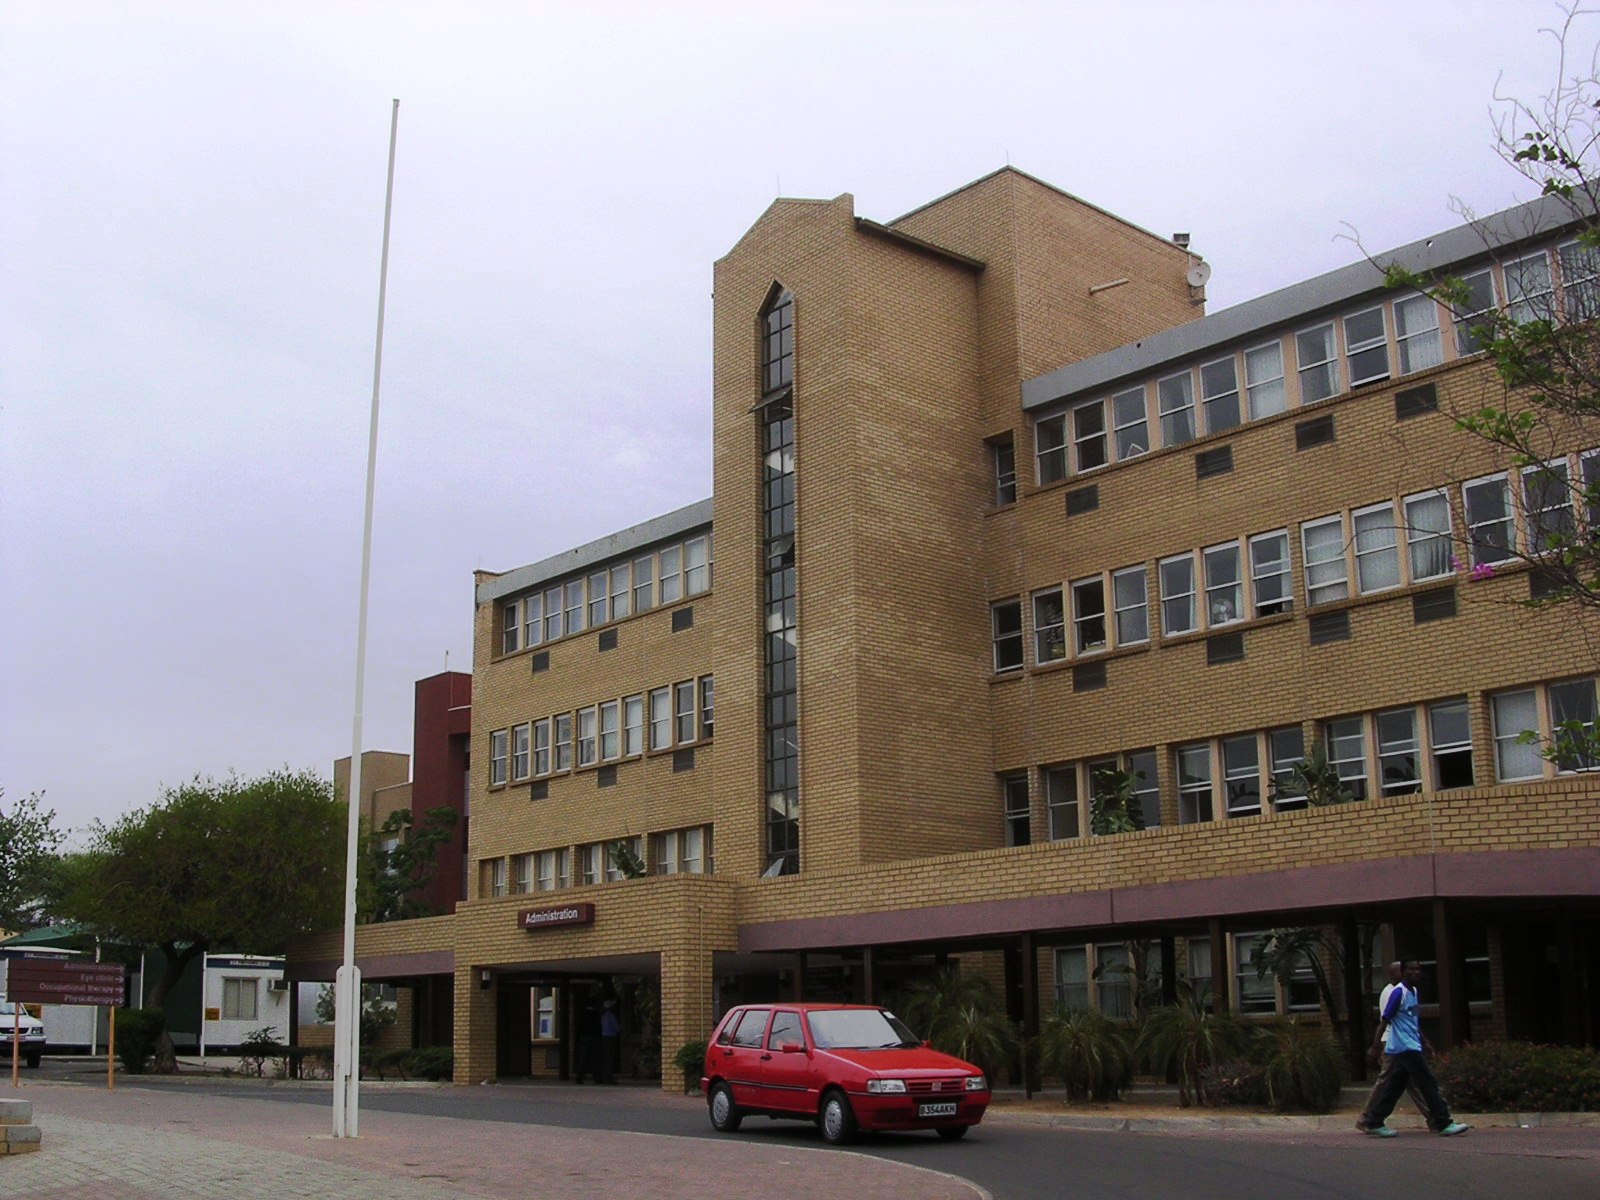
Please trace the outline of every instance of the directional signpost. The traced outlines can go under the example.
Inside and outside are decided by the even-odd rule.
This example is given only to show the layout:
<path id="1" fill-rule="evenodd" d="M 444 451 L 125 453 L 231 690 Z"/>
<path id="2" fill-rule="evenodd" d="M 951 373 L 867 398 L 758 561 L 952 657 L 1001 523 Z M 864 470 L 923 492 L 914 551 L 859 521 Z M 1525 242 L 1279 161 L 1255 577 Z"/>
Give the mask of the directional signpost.
<path id="1" fill-rule="evenodd" d="M 114 1089 L 115 1037 L 115 1010 L 125 999 L 125 967 L 119 963 L 95 963 L 21 958 L 8 963 L 7 997 L 14 1002 L 62 1005 L 105 1005 L 110 1009 L 108 1048 L 108 1089 Z M 13 1031 L 12 1083 L 18 1087 L 18 1058 L 20 1047 L 20 1016 Z"/>

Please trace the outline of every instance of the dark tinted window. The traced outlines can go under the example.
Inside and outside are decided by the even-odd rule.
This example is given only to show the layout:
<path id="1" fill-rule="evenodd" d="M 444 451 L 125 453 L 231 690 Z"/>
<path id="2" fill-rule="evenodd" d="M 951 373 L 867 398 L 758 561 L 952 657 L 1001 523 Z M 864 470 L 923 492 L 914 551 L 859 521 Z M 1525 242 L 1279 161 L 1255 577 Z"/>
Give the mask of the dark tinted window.
<path id="1" fill-rule="evenodd" d="M 770 1010 L 764 1008 L 748 1009 L 738 1021 L 732 1040 L 734 1046 L 757 1048 L 761 1047 Z"/>

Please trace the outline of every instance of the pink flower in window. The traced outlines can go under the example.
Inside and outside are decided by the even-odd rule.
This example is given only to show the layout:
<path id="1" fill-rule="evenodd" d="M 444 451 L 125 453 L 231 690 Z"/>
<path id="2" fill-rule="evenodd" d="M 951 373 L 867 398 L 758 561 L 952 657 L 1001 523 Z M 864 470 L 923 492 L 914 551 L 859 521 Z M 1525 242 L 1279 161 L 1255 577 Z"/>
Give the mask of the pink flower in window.
<path id="1" fill-rule="evenodd" d="M 1471 576 L 1474 581 L 1482 581 L 1490 579 L 1494 576 L 1494 569 L 1492 565 L 1487 563 L 1478 563 L 1472 568 Z"/>

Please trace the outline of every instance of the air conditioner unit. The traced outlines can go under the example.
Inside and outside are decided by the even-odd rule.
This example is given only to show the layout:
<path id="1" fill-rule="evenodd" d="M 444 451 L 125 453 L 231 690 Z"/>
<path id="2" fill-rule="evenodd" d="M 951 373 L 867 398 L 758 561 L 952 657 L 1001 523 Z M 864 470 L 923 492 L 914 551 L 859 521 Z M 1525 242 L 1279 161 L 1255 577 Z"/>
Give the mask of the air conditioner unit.
<path id="1" fill-rule="evenodd" d="M 268 980 L 267 986 L 269 991 L 278 992 L 287 992 L 291 985 L 289 980 L 282 978 Z"/>

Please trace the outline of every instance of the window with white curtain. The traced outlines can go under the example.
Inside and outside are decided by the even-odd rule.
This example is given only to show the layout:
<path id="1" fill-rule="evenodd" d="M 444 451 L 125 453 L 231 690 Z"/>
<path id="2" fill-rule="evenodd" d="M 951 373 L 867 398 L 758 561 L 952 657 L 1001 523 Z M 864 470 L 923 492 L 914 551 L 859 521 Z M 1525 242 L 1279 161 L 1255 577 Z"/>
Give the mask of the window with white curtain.
<path id="1" fill-rule="evenodd" d="M 1333 324 L 1327 323 L 1298 333 L 1295 337 L 1301 398 L 1301 404 L 1310 404 L 1336 394 L 1340 389 L 1340 384 Z"/>
<path id="2" fill-rule="evenodd" d="M 1404 375 L 1437 366 L 1443 362 L 1437 306 L 1430 296 L 1417 295 L 1396 300 L 1394 304 L 1395 329 L 1400 373 Z"/>
<path id="3" fill-rule="evenodd" d="M 1462 488 L 1465 516 L 1472 560 L 1475 566 L 1501 562 L 1511 557 L 1514 531 L 1510 494 L 1505 473 L 1465 483 Z"/>
<path id="4" fill-rule="evenodd" d="M 1193 553 L 1161 560 L 1158 566 L 1162 616 L 1162 631 L 1165 636 L 1172 636 L 1192 631 L 1196 628 L 1195 609 L 1195 567 Z"/>
<path id="5" fill-rule="evenodd" d="M 1451 513 L 1447 494 L 1438 491 L 1407 496 L 1403 501 L 1410 572 L 1413 582 L 1448 576 L 1452 571 Z"/>
<path id="6" fill-rule="evenodd" d="M 1244 355 L 1249 413 L 1252 419 L 1258 419 L 1285 411 L 1287 406 L 1281 345 L 1278 341 L 1247 350 Z"/>
<path id="7" fill-rule="evenodd" d="M 1302 524 L 1303 554 L 1308 606 L 1312 606 L 1348 598 L 1349 590 L 1343 518 L 1337 515 Z"/>
<path id="8" fill-rule="evenodd" d="M 1169 447 L 1185 443 L 1194 439 L 1195 435 L 1193 384 L 1190 371 L 1184 372 L 1159 380 L 1157 386 L 1158 405 L 1162 432 L 1162 444 Z"/>
<path id="9" fill-rule="evenodd" d="M 1352 515 L 1358 589 L 1364 594 L 1397 587 L 1401 583 L 1393 505 L 1386 503 L 1355 511 Z"/>
<path id="10" fill-rule="evenodd" d="M 1536 691 L 1531 689 L 1496 694 L 1490 698 L 1497 778 L 1502 781 L 1533 779 L 1542 777 L 1544 764 L 1539 745 L 1520 740 L 1526 731 L 1537 735 L 1540 729 Z"/>

